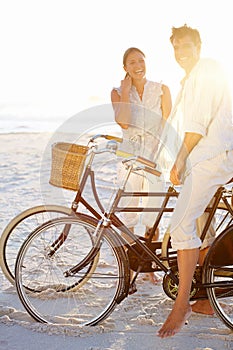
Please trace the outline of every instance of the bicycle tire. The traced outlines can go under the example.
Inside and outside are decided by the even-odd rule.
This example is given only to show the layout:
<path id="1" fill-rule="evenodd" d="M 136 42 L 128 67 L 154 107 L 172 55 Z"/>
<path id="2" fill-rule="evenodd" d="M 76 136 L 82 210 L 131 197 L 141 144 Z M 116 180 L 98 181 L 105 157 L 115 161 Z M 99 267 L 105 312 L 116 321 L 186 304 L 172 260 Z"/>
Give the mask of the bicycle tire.
<path id="1" fill-rule="evenodd" d="M 71 209 L 67 207 L 56 205 L 40 205 L 28 209 L 22 212 L 13 218 L 7 225 L 3 231 L 0 240 L 0 265 L 3 272 L 5 276 L 9 281 L 10 283 L 14 284 L 15 277 L 14 273 L 15 265 L 16 258 L 20 247 L 23 242 L 29 233 L 33 231 L 36 227 L 49 220 L 60 216 L 69 215 L 72 213 Z"/>
<path id="2" fill-rule="evenodd" d="M 94 270 L 88 273 L 85 267 L 76 274 L 67 277 L 65 272 L 84 259 L 93 246 L 94 233 L 98 224 L 96 219 L 83 214 L 77 214 L 76 218 L 59 218 L 44 224 L 30 234 L 21 247 L 16 261 L 15 272 L 16 288 L 20 299 L 27 312 L 37 321 L 44 323 L 54 323 L 88 325 L 95 325 L 107 318 L 117 305 L 127 294 L 127 290 L 125 286 L 129 284 L 129 269 L 127 259 L 119 238 L 113 230 L 105 228 L 103 234 L 101 246 Z M 65 225 L 71 225 L 68 237 L 50 259 L 46 253 L 46 249 L 50 251 L 50 246 L 61 232 L 59 228 Z M 81 277 L 82 283 L 79 283 Z"/>
<path id="3" fill-rule="evenodd" d="M 215 220 L 215 228 L 217 235 L 221 233 L 224 230 L 233 224 L 233 217 L 224 203 L 220 202 L 217 208 L 215 215 L 214 214 Z"/>
<path id="4" fill-rule="evenodd" d="M 216 239 L 213 243 L 206 257 L 204 265 L 203 274 L 203 283 L 215 283 L 215 286 L 207 288 L 207 294 L 210 302 L 214 310 L 217 315 L 223 322 L 227 327 L 233 330 L 233 307 L 232 309 L 233 301 L 233 225 L 223 231 Z M 217 285 L 216 283 L 220 283 L 224 285 Z"/>

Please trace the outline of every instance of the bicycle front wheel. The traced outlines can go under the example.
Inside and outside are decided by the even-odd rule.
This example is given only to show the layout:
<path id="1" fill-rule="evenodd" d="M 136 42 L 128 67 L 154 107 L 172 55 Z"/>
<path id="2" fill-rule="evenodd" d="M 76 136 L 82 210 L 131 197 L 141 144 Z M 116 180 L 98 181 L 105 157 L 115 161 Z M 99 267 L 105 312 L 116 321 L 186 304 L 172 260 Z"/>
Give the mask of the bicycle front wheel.
<path id="1" fill-rule="evenodd" d="M 203 282 L 209 284 L 210 287 L 207 288 L 207 293 L 211 304 L 217 315 L 224 323 L 227 327 L 233 330 L 233 224 L 220 234 L 213 243 L 209 251 L 205 260 L 204 269 L 203 274 L 204 278 Z"/>
<path id="2" fill-rule="evenodd" d="M 79 213 L 76 218 L 62 218 L 54 220 L 43 225 L 31 233 L 20 249 L 16 262 L 15 277 L 17 292 L 22 303 L 28 312 L 35 320 L 45 323 L 54 323 L 88 325 L 95 325 L 105 319 L 113 310 L 122 296 L 125 284 L 125 279 L 130 277 L 125 264 L 125 253 L 116 234 L 111 229 L 104 229 L 100 250 L 88 264 L 76 273 L 67 276 L 66 272 L 85 258 L 92 248 L 95 242 L 95 233 L 98 220 Z M 57 245 L 59 249 L 53 250 L 54 242 L 59 242 L 64 227 L 70 229 L 67 238 Z"/>
<path id="3" fill-rule="evenodd" d="M 10 283 L 14 284 L 14 275 L 15 263 L 18 252 L 20 247 L 26 238 L 35 228 L 51 219 L 54 219 L 62 216 L 69 215 L 72 213 L 71 209 L 67 207 L 56 205 L 40 205 L 28 209 L 22 212 L 13 218 L 8 224 L 3 231 L 0 240 L 0 265 L 5 276 L 9 281 Z"/>

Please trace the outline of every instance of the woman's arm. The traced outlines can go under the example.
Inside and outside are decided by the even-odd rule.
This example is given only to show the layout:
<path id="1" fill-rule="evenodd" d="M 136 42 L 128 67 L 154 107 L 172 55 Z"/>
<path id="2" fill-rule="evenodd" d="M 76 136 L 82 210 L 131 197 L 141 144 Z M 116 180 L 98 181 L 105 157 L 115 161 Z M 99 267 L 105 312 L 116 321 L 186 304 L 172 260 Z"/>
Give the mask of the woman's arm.
<path id="1" fill-rule="evenodd" d="M 172 102 L 170 90 L 167 85 L 162 85 L 162 89 L 163 95 L 161 97 L 161 106 L 163 118 L 164 118 L 166 121 L 169 116 L 172 108 Z"/>
<path id="2" fill-rule="evenodd" d="M 129 96 L 130 90 L 132 83 L 131 77 L 127 75 L 124 80 L 121 81 L 121 97 L 118 93 L 116 89 L 111 90 L 111 99 L 113 107 L 115 114 L 115 119 L 118 124 L 124 129 L 127 129 L 130 123 L 131 119 L 131 112 Z"/>

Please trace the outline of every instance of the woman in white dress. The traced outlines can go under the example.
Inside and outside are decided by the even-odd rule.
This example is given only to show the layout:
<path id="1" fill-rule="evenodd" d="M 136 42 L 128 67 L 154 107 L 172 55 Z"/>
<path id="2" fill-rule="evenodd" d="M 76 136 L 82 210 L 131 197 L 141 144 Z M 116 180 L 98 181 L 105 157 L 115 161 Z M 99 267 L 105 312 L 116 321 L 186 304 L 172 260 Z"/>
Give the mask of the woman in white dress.
<path id="1" fill-rule="evenodd" d="M 121 82 L 120 87 L 111 89 L 111 99 L 115 115 L 115 120 L 121 126 L 123 136 L 122 149 L 135 155 L 139 155 L 152 161 L 156 158 L 160 138 L 163 126 L 170 113 L 172 105 L 170 91 L 168 87 L 162 83 L 147 80 L 146 73 L 145 55 L 139 48 L 131 47 L 124 53 L 123 60 L 123 67 L 126 73 L 125 77 Z M 142 174 L 131 174 L 128 183 L 126 190 L 131 191 L 160 192 L 164 190 L 164 184 L 163 177 L 159 178 L 151 174 L 144 173 Z M 138 223 L 139 213 L 122 212 L 121 217 L 124 223 L 129 227 L 133 228 Z M 152 207 L 160 207 L 163 198 L 159 197 L 142 197 L 143 206 Z M 156 217 L 156 212 L 144 212 L 142 215 L 142 224 L 146 226 L 147 230 L 152 226 Z M 128 206 L 138 206 L 140 199 L 139 197 L 132 197 L 126 204 L 126 198 L 123 203 Z M 158 279 L 154 273 L 149 274 L 152 283 L 157 283 Z M 154 240 L 158 240 L 159 234 L 158 229 Z M 122 166 L 120 172 L 124 171 Z"/>

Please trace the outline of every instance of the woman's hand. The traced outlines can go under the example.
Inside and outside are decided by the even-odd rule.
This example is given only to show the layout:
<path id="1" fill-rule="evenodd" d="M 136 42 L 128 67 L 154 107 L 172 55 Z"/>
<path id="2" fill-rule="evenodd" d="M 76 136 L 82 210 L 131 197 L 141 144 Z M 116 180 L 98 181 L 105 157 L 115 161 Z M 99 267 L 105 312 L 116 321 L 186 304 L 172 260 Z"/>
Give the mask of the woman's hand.
<path id="1" fill-rule="evenodd" d="M 129 93 L 130 90 L 132 85 L 132 79 L 129 74 L 126 74 L 125 78 L 122 80 L 121 81 L 121 90 L 123 94 Z"/>

